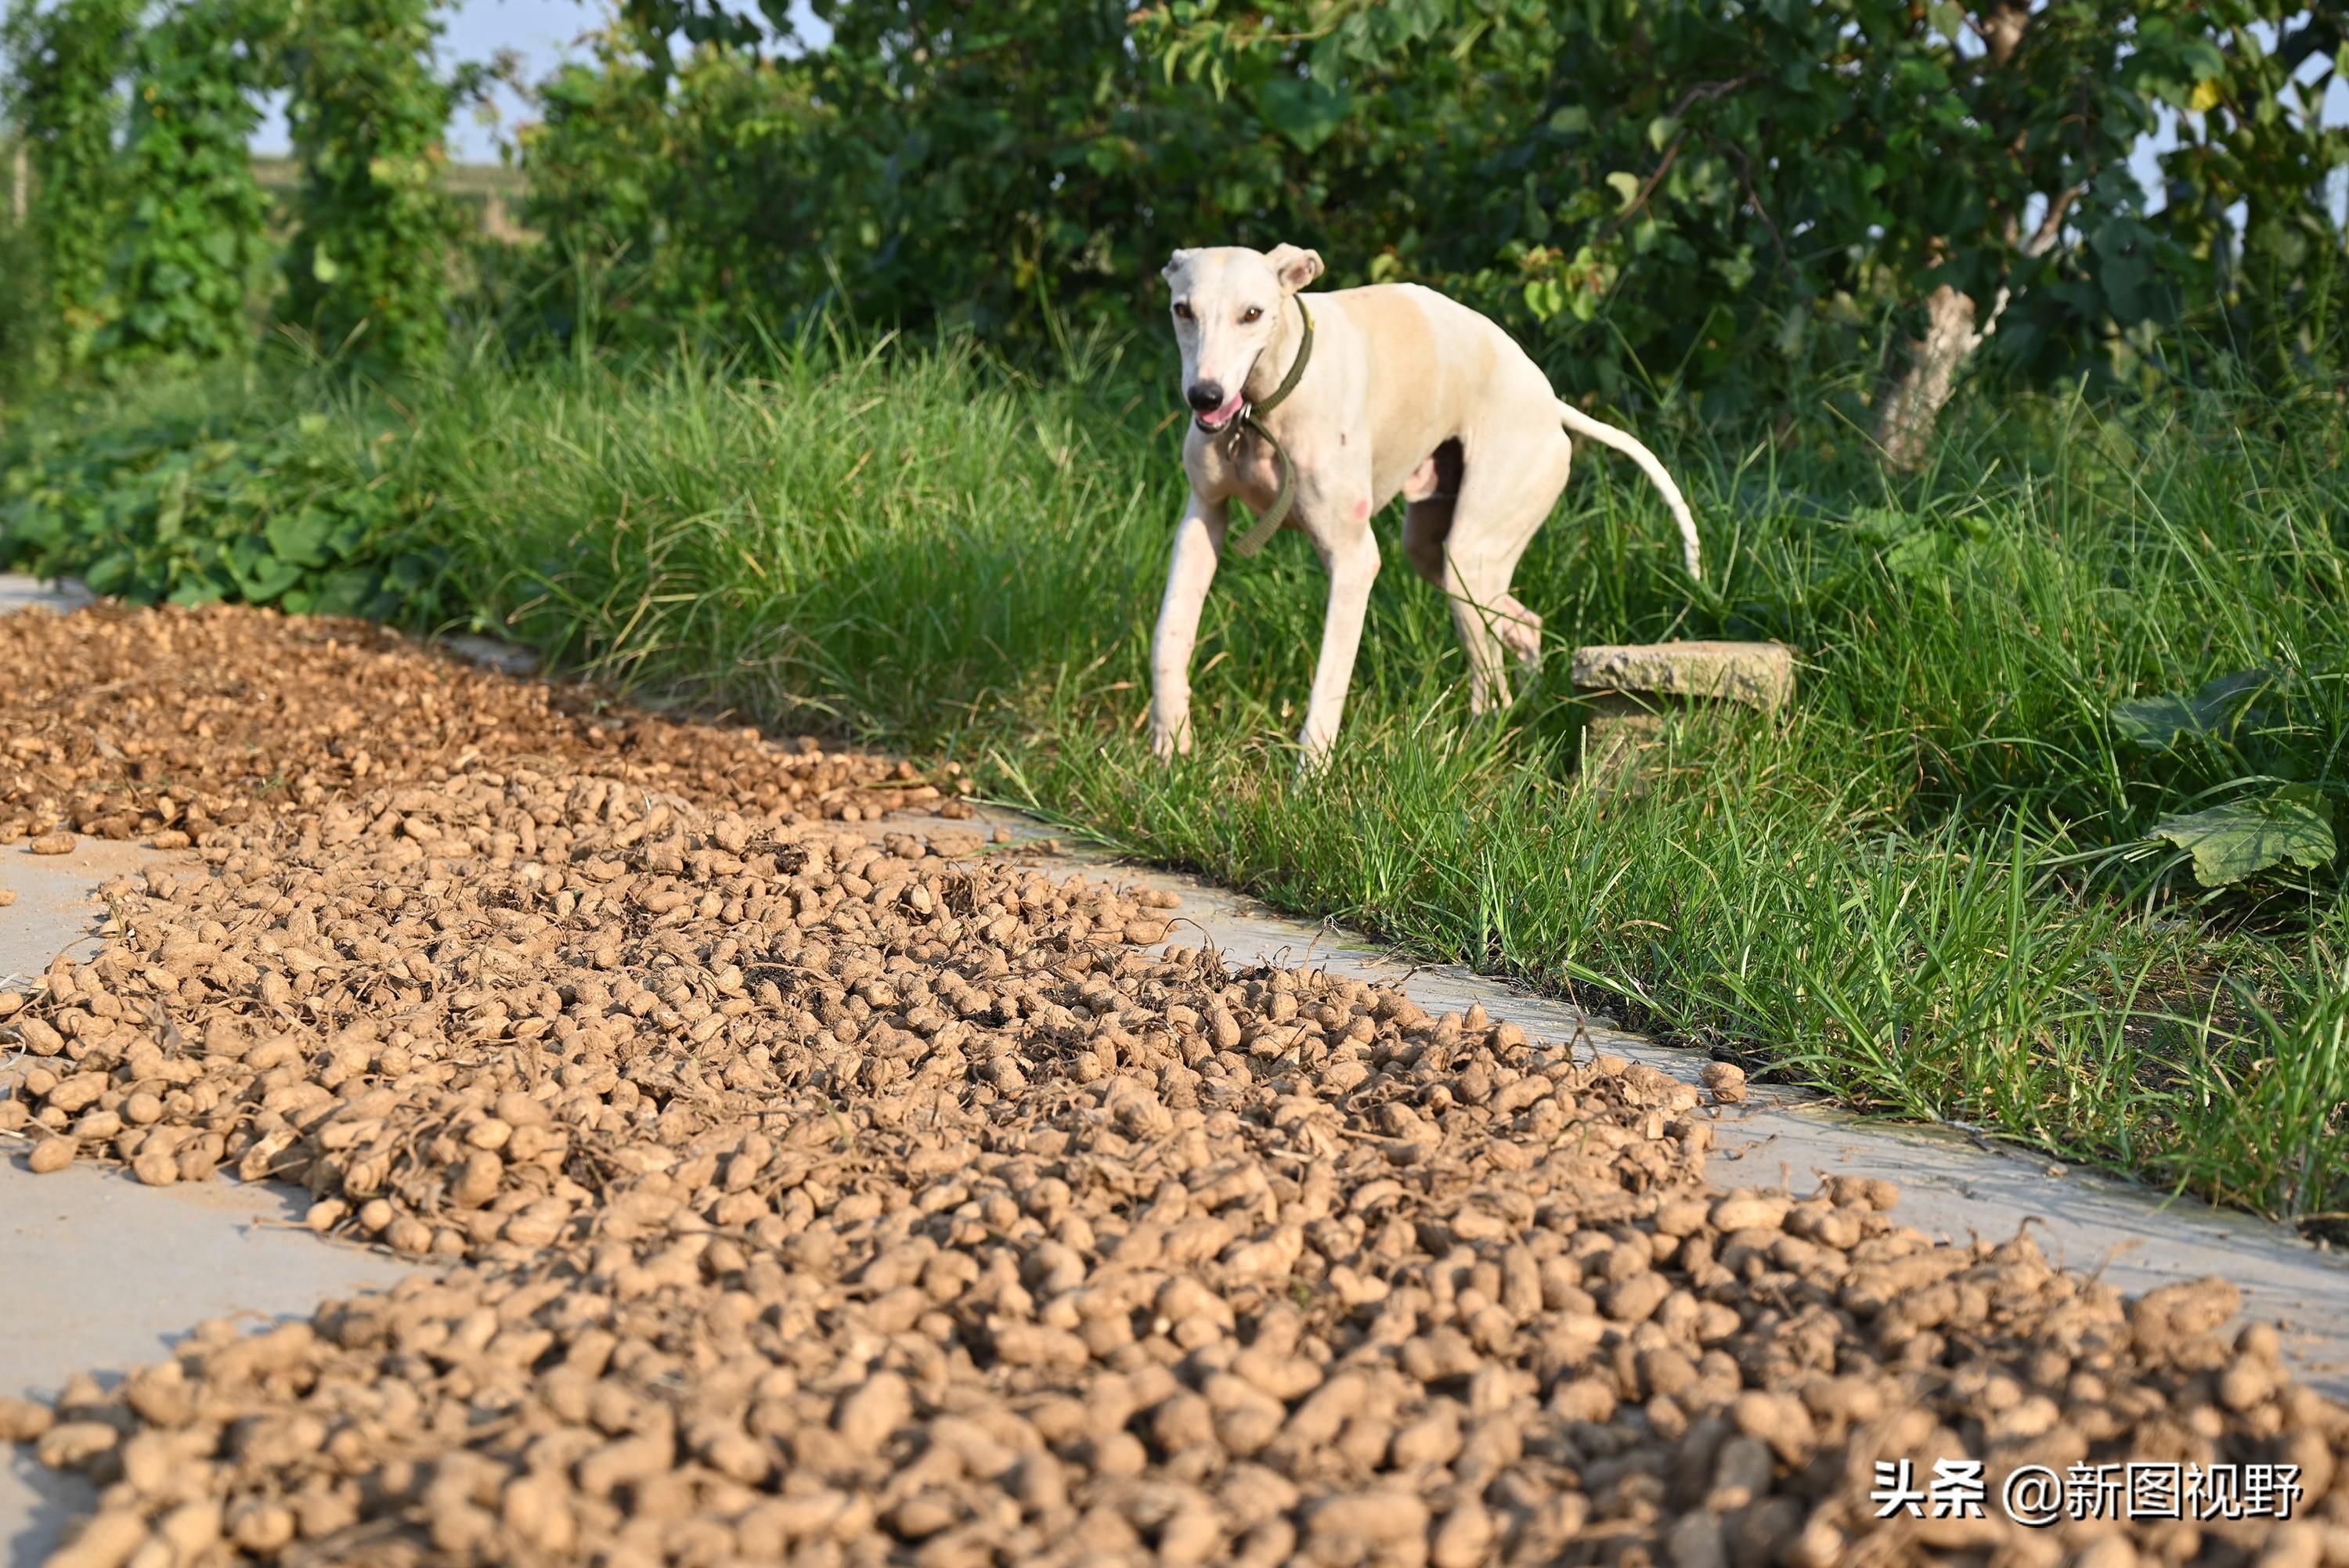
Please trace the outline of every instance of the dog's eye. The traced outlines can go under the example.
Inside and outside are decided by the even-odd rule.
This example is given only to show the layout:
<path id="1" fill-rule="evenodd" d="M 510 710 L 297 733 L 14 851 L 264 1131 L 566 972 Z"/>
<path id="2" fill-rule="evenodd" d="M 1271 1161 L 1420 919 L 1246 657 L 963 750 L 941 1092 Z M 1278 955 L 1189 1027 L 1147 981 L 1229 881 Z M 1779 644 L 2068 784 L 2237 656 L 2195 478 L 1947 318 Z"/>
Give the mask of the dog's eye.
<path id="1" fill-rule="evenodd" d="M 1173 313 L 1178 320 L 1191 321 L 1193 314 L 1191 308 L 1186 302 L 1177 301 L 1173 304 Z"/>
<path id="2" fill-rule="evenodd" d="M 1241 319 L 1244 324 L 1252 324 L 1260 319 L 1264 313 L 1261 307 L 1252 307 L 1246 308 Z"/>

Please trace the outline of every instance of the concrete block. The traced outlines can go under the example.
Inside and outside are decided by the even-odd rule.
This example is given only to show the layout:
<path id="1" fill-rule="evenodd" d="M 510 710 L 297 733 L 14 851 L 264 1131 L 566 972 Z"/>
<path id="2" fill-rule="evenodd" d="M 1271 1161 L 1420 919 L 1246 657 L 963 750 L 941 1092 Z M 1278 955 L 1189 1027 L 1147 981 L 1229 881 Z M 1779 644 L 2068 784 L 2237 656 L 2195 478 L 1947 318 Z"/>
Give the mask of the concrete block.
<path id="1" fill-rule="evenodd" d="M 470 634 L 460 634 L 439 639 L 437 645 L 474 665 L 500 674 L 520 677 L 539 673 L 541 659 L 533 651 L 496 638 Z"/>
<path id="2" fill-rule="evenodd" d="M 1592 714 L 1583 738 L 1582 777 L 1585 786 L 1607 793 L 1633 793 L 1644 788 L 1651 770 L 1651 758 L 1666 745 L 1668 727 L 1686 730 L 1682 720 L 1694 712 L 1733 703 L 1775 715 L 1791 696 L 1795 679 L 1791 650 L 1778 644 L 1693 641 L 1654 645 L 1588 646 L 1576 651 L 1571 674 L 1578 696 Z"/>
<path id="3" fill-rule="evenodd" d="M 1661 714 L 1603 713 L 1589 719 L 1583 735 L 1580 777 L 1585 787 L 1608 794 L 1640 792 L 1650 777 L 1650 756 L 1664 745 L 1666 720 Z"/>
<path id="4" fill-rule="evenodd" d="M 1646 707 L 1679 707 L 1700 702 L 1733 702 L 1774 715 L 1793 695 L 1795 674 L 1791 649 L 1778 644 L 1702 640 L 1652 645 L 1588 646 L 1576 650 L 1571 676 L 1578 691 L 1601 696 L 1616 695 L 1642 699 Z"/>

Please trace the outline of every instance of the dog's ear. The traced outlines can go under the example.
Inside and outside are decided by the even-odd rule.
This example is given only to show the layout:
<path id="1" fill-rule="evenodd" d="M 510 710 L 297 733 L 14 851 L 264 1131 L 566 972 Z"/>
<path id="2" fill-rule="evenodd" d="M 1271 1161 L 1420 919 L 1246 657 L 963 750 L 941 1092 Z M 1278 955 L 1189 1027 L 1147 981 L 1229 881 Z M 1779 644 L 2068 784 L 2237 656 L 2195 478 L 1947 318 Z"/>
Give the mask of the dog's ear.
<path id="1" fill-rule="evenodd" d="M 1174 251 L 1161 273 L 1161 278 L 1172 283 L 1178 273 L 1184 269 L 1195 253 L 1195 250 L 1185 248 Z"/>
<path id="2" fill-rule="evenodd" d="M 1268 258 L 1284 292 L 1294 294 L 1322 274 L 1324 263 L 1317 252 L 1283 243 L 1268 253 Z"/>

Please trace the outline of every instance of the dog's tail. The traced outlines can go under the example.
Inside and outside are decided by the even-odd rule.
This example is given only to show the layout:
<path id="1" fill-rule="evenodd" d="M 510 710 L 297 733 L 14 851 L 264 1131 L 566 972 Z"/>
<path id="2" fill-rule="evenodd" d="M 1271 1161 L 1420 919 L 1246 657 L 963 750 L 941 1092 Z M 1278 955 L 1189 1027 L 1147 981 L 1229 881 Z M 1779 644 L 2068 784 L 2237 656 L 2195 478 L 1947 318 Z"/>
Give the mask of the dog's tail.
<path id="1" fill-rule="evenodd" d="M 1559 417 L 1567 429 L 1629 456 L 1660 490 L 1678 524 L 1683 540 L 1685 565 L 1692 579 L 1702 579 L 1700 542 L 1693 518 L 1682 494 L 1663 465 L 1647 447 L 1626 432 L 1596 419 L 1560 399 L 1558 404 Z"/>

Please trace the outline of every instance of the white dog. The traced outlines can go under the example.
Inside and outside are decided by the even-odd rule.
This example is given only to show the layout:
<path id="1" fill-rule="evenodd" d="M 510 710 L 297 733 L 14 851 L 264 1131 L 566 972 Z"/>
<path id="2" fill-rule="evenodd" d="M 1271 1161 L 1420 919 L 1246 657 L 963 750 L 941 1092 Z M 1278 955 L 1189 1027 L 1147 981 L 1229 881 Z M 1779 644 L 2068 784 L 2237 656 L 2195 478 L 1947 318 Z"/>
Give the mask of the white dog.
<path id="1" fill-rule="evenodd" d="M 1369 520 L 1399 494 L 1409 502 L 1402 547 L 1417 573 L 1446 593 L 1470 666 L 1472 708 L 1481 714 L 1508 700 L 1504 646 L 1530 666 L 1538 657 L 1540 618 L 1509 595 L 1514 570 L 1568 478 L 1571 430 L 1630 456 L 1661 491 L 1680 525 L 1690 575 L 1700 574 L 1699 538 L 1685 501 L 1662 465 L 1642 443 L 1558 400 L 1540 368 L 1489 318 L 1419 285 L 1381 285 L 1306 295 L 1299 293 L 1323 271 L 1318 253 L 1284 244 L 1268 253 L 1238 247 L 1176 251 L 1166 268 L 1186 400 L 1196 415 L 1183 454 L 1192 492 L 1178 528 L 1152 655 L 1154 743 L 1162 758 L 1189 750 L 1189 668 L 1201 610 L 1226 539 L 1228 500 L 1237 496 L 1257 514 L 1257 526 L 1234 547 L 1249 555 L 1278 527 L 1291 522 L 1308 533 L 1330 575 L 1330 596 L 1300 743 L 1308 768 L 1326 758 L 1338 729 L 1380 554 Z"/>

